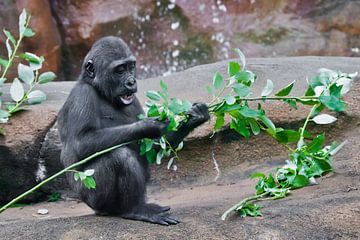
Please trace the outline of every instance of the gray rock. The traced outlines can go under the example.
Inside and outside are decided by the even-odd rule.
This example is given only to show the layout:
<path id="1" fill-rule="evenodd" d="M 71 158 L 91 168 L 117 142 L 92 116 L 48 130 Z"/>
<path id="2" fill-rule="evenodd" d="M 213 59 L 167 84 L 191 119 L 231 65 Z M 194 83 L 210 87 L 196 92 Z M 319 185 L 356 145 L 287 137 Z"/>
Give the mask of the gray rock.
<path id="1" fill-rule="evenodd" d="M 59 159 L 61 146 L 55 124 L 56 114 L 64 102 L 74 83 L 70 82 L 52 82 L 38 87 L 48 94 L 48 100 L 42 104 L 29 107 L 30 111 L 26 111 L 15 116 L 11 119 L 10 124 L 5 126 L 6 138 L 0 138 L 0 167 L 5 170 L 0 172 L 0 203 L 3 203 L 35 185 L 38 180 L 51 175 L 61 169 Z M 212 164 L 207 167 L 194 163 L 208 160 L 214 144 L 227 150 L 218 153 L 222 156 L 236 156 L 241 159 L 254 155 L 257 150 L 253 147 L 244 147 L 248 143 L 234 144 L 232 142 L 238 143 L 239 137 L 226 131 L 211 140 L 207 137 L 211 132 L 211 124 L 206 124 L 195 131 L 188 137 L 181 155 L 183 159 L 181 170 L 170 174 L 165 168 L 155 166 L 153 182 L 157 184 L 170 184 L 165 179 L 169 177 L 174 180 L 171 184 L 184 184 L 184 178 L 189 182 L 200 181 L 209 182 L 209 179 L 202 179 L 203 175 L 212 171 Z M 315 74 L 318 68 L 323 67 L 341 70 L 345 72 L 352 72 L 359 71 L 360 58 L 328 57 L 295 57 L 291 58 L 266 58 L 248 59 L 248 67 L 258 75 L 258 80 L 254 87 L 258 94 L 264 86 L 267 78 L 273 80 L 277 90 L 293 80 L 298 80 L 294 91 L 298 93 L 306 88 L 305 78 Z M 141 102 L 145 102 L 145 91 L 152 89 L 159 89 L 159 82 L 162 78 L 169 86 L 170 96 L 189 100 L 193 102 L 209 102 L 211 98 L 204 87 L 211 84 L 214 72 L 219 71 L 225 75 L 227 70 L 227 61 L 199 66 L 165 77 L 153 78 L 139 81 L 139 87 L 138 96 Z M 268 114 L 276 122 L 286 121 L 288 124 L 295 123 L 304 118 L 306 113 L 303 108 L 288 115 L 289 108 L 280 104 L 270 104 L 266 107 Z M 52 191 L 67 189 L 67 185 L 65 180 L 61 178 L 46 186 L 43 190 Z M 268 148 L 279 154 L 283 152 L 276 144 L 269 144 L 264 149 Z M 272 156 L 268 154 L 255 154 L 254 158 Z M 227 164 L 232 165 L 237 164 L 230 160 Z M 197 156 L 196 162 L 192 157 Z M 8 92 L 7 85 L 4 90 Z M 263 141 L 269 141 L 265 137 Z"/>

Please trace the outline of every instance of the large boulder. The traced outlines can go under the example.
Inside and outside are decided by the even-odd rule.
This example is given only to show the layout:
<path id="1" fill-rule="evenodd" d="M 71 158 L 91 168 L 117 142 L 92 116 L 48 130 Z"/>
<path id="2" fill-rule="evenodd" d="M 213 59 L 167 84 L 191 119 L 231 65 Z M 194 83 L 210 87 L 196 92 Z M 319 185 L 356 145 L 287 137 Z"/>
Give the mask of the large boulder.
<path id="1" fill-rule="evenodd" d="M 53 174 L 62 168 L 59 160 L 61 145 L 55 123 L 56 114 L 64 102 L 74 83 L 70 82 L 55 82 L 39 86 L 39 88 L 48 94 L 48 99 L 44 104 L 31 106 L 29 111 L 23 112 L 11 118 L 10 124 L 5 125 L 6 136 L 0 139 L 0 201 L 5 202 L 36 184 L 37 181 Z M 238 141 L 243 139 L 228 131 L 224 131 L 213 138 L 208 138 L 212 131 L 212 124 L 205 124 L 190 135 L 185 142 L 185 147 L 181 154 L 182 161 L 178 163 L 179 167 L 177 171 L 168 171 L 165 165 L 153 167 L 154 176 L 152 181 L 158 185 L 176 185 L 187 184 L 192 181 L 198 181 L 208 174 L 213 174 L 213 165 L 209 161 L 215 153 L 217 158 L 221 159 L 223 167 L 231 167 L 248 160 L 254 161 L 279 155 L 284 154 L 284 150 L 274 141 L 265 135 L 245 141 Z M 248 59 L 248 67 L 258 75 L 258 80 L 254 87 L 255 93 L 259 93 L 265 84 L 266 79 L 272 79 L 276 87 L 280 88 L 293 80 L 298 80 L 294 91 L 298 93 L 306 89 L 306 77 L 315 74 L 318 68 L 323 67 L 341 70 L 345 72 L 356 72 L 360 63 L 360 58 L 322 57 L 294 57 L 292 58 L 266 58 Z M 138 84 L 139 88 L 138 95 L 141 102 L 145 103 L 145 91 L 152 89 L 159 89 L 159 80 L 163 78 L 169 86 L 169 92 L 171 96 L 196 102 L 210 102 L 211 98 L 204 87 L 211 84 L 214 72 L 219 71 L 225 74 L 227 70 L 227 61 L 213 64 L 199 66 L 165 77 L 140 80 Z M 278 104 L 267 104 L 268 115 L 278 124 L 296 124 L 306 116 L 306 109 L 302 108 L 296 111 L 280 103 Z M 350 103 L 347 114 L 353 115 L 359 113 L 356 101 L 357 87 L 348 99 Z M 48 191 L 55 191 L 65 189 L 67 185 L 63 178 L 59 178 L 44 189 Z M 343 122 L 339 121 L 337 127 L 341 128 Z M 203 178 L 204 183 L 213 179 Z M 329 130 L 325 127 L 324 132 Z"/>

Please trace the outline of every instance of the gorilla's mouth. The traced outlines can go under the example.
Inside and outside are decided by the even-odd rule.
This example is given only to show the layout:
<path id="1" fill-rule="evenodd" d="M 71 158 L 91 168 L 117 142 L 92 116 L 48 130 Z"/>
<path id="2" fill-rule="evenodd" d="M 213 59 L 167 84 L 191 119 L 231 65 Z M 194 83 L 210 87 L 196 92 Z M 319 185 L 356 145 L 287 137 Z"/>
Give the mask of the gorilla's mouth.
<path id="1" fill-rule="evenodd" d="M 120 100 L 121 100 L 123 104 L 127 105 L 132 103 L 134 99 L 134 95 L 133 93 L 129 95 L 120 96 Z"/>

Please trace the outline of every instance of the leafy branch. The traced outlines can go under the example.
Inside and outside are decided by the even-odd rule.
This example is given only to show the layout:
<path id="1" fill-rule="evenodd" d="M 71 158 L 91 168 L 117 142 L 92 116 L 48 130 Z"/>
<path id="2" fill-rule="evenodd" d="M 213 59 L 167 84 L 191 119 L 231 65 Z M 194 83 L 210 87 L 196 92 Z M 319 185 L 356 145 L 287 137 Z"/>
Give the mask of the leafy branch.
<path id="1" fill-rule="evenodd" d="M 8 60 L 0 58 L 0 67 L 3 66 L 4 68 L 0 78 L 0 87 L 5 83 L 8 71 L 13 65 L 15 58 L 20 58 L 28 63 L 27 65 L 19 63 L 17 68 L 18 78 L 15 78 L 12 83 L 10 89 L 10 95 L 14 103 L 5 103 L 5 110 L 2 106 L 2 101 L 0 98 L 0 123 L 7 123 L 11 115 L 23 109 L 22 107 L 25 103 L 30 104 L 35 104 L 40 103 L 46 99 L 46 94 L 39 90 L 33 90 L 37 84 L 43 84 L 51 81 L 55 79 L 56 75 L 51 72 L 45 72 L 41 74 L 39 72 L 44 61 L 44 57 L 39 57 L 33 53 L 27 52 L 18 55 L 18 51 L 24 37 L 33 37 L 35 34 L 29 26 L 31 16 L 27 14 L 25 8 L 19 16 L 19 35 L 18 39 L 15 39 L 11 32 L 4 29 L 3 31 L 7 39 L 5 43 L 8 54 Z M 0 134 L 4 134 L 3 128 L 0 128 Z M 23 83 L 27 84 L 27 90 L 24 89 Z M 3 94 L 0 91 L 0 96 Z"/>

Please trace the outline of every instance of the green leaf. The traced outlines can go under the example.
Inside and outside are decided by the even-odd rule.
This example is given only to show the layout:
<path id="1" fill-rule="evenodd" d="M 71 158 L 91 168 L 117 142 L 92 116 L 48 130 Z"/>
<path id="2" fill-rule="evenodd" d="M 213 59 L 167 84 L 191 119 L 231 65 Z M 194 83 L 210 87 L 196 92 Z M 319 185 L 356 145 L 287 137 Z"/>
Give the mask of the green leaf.
<path id="1" fill-rule="evenodd" d="M 168 91 L 168 87 L 167 86 L 163 80 L 160 80 L 160 87 L 161 87 L 163 91 L 167 92 Z"/>
<path id="2" fill-rule="evenodd" d="M 0 135 L 5 136 L 5 133 L 4 128 L 0 128 Z"/>
<path id="3" fill-rule="evenodd" d="M 250 107 L 244 106 L 243 107 L 242 106 L 240 110 L 239 108 L 239 113 L 245 117 L 250 118 L 256 118 L 261 116 L 262 114 L 258 111 L 248 108 Z"/>
<path id="4" fill-rule="evenodd" d="M 8 54 L 8 58 L 10 59 L 13 52 L 12 48 L 10 44 L 10 40 L 8 38 L 6 41 L 6 46 Z"/>
<path id="5" fill-rule="evenodd" d="M 91 189 L 95 189 L 96 187 L 96 183 L 93 177 L 89 176 L 88 176 L 81 182 L 83 182 L 86 188 Z"/>
<path id="6" fill-rule="evenodd" d="M 27 103 L 28 102 L 30 104 L 37 104 L 42 102 L 46 100 L 46 94 L 39 90 L 35 90 L 31 92 L 28 95 Z"/>
<path id="7" fill-rule="evenodd" d="M 238 73 L 234 76 L 234 77 L 237 83 L 242 83 L 246 85 L 247 86 L 251 86 L 251 84 L 255 79 L 256 77 L 252 72 L 248 71 L 242 71 Z"/>
<path id="8" fill-rule="evenodd" d="M 245 121 L 243 121 L 239 119 L 232 119 L 232 121 L 230 123 L 230 128 L 235 130 L 238 133 L 246 138 L 249 138 L 250 136 L 250 132 L 247 128 L 244 122 Z"/>
<path id="9" fill-rule="evenodd" d="M 228 73 L 229 77 L 231 77 L 237 74 L 240 70 L 240 65 L 236 62 L 229 62 L 228 65 Z"/>
<path id="10" fill-rule="evenodd" d="M 146 96 L 150 99 L 155 101 L 159 101 L 161 97 L 160 96 L 158 93 L 158 92 L 151 90 L 152 91 L 147 91 Z"/>
<path id="11" fill-rule="evenodd" d="M 156 162 L 156 159 L 157 153 L 155 149 L 151 149 L 150 151 L 146 152 L 146 158 L 148 162 L 148 163 L 152 164 Z"/>
<path id="12" fill-rule="evenodd" d="M 6 67 L 8 64 L 9 63 L 8 60 L 6 60 L 2 58 L 0 58 L 0 65 L 3 65 L 1 66 Z"/>
<path id="13" fill-rule="evenodd" d="M 83 172 L 78 172 L 80 180 L 82 181 L 86 179 L 87 175 Z"/>
<path id="14" fill-rule="evenodd" d="M 331 149 L 329 150 L 329 154 L 333 156 L 334 155 L 348 142 L 346 141 L 342 142 L 342 143 L 338 145 L 334 142 L 331 146 Z"/>
<path id="15" fill-rule="evenodd" d="M 164 137 L 165 136 L 161 137 L 159 142 L 162 149 L 166 149 L 166 143 Z"/>
<path id="16" fill-rule="evenodd" d="M 247 86 L 241 83 L 237 83 L 239 84 L 234 84 L 232 87 L 233 91 L 240 97 L 244 97 L 248 96 L 251 91 L 251 89 Z"/>
<path id="17" fill-rule="evenodd" d="M 23 80 L 26 83 L 30 85 L 34 80 L 35 77 L 33 69 L 28 66 L 24 65 L 20 63 L 19 62 L 18 69 L 18 75 L 22 81 Z"/>
<path id="18" fill-rule="evenodd" d="M 272 135 L 276 133 L 276 128 L 272 121 L 265 115 L 261 115 L 259 118 L 265 125 L 268 129 Z"/>
<path id="19" fill-rule="evenodd" d="M 88 169 L 84 171 L 84 174 L 87 176 L 92 176 L 95 172 L 95 170 L 93 169 Z"/>
<path id="20" fill-rule="evenodd" d="M 171 157 L 173 158 L 169 158 L 171 159 L 168 161 L 167 167 L 168 171 L 171 167 L 173 163 L 175 157 Z"/>
<path id="21" fill-rule="evenodd" d="M 330 124 L 336 121 L 338 119 L 328 114 L 321 114 L 316 116 L 311 120 L 318 124 Z"/>
<path id="22" fill-rule="evenodd" d="M 255 172 L 251 174 L 250 178 L 252 179 L 261 178 L 259 179 L 266 178 L 266 175 L 263 173 L 259 172 Z"/>
<path id="23" fill-rule="evenodd" d="M 324 104 L 325 106 L 331 110 L 338 112 L 340 112 L 344 111 L 346 106 L 345 103 L 338 98 L 333 95 L 329 96 L 320 96 L 319 98 L 320 102 Z"/>
<path id="24" fill-rule="evenodd" d="M 148 109 L 147 114 L 148 117 L 158 117 L 160 114 L 156 105 L 155 104 L 153 105 Z"/>
<path id="25" fill-rule="evenodd" d="M 291 185 L 292 189 L 301 188 L 306 186 L 310 183 L 308 178 L 306 176 L 302 175 L 296 175 L 292 182 L 291 181 Z"/>
<path id="26" fill-rule="evenodd" d="M 163 149 L 162 149 L 157 153 L 156 158 L 156 164 L 160 165 L 161 163 L 162 158 L 164 157 L 164 153 L 165 153 Z"/>
<path id="27" fill-rule="evenodd" d="M 294 85 L 295 81 L 295 80 L 292 82 L 284 88 L 279 91 L 274 95 L 277 96 L 288 96 L 286 95 L 290 94 L 291 91 Z"/>
<path id="28" fill-rule="evenodd" d="M 35 35 L 35 31 L 34 33 L 32 29 L 28 27 L 29 28 L 26 28 L 23 34 L 25 37 L 31 37 Z"/>
<path id="29" fill-rule="evenodd" d="M 224 114 L 220 114 L 216 113 L 216 121 L 214 127 L 214 129 L 215 131 L 221 129 L 221 128 L 224 124 L 225 122 L 224 118 Z"/>
<path id="30" fill-rule="evenodd" d="M 307 172 L 309 176 L 316 177 L 322 176 L 323 174 L 332 170 L 330 163 L 325 160 L 321 159 L 313 159 L 313 165 L 309 168 Z"/>
<path id="31" fill-rule="evenodd" d="M 311 142 L 306 146 L 307 150 L 308 151 L 312 153 L 319 152 L 317 151 L 321 150 L 323 144 L 325 140 L 325 135 L 323 134 L 319 134 L 321 135 L 318 135 L 314 138 L 312 142 Z"/>
<path id="32" fill-rule="evenodd" d="M 269 95 L 272 91 L 274 86 L 273 82 L 269 79 L 268 78 L 266 85 L 262 91 L 261 94 L 262 97 L 265 97 Z"/>
<path id="33" fill-rule="evenodd" d="M 79 172 L 75 172 L 74 175 L 74 180 L 77 181 L 80 179 L 80 175 Z"/>
<path id="34" fill-rule="evenodd" d="M 183 141 L 181 142 L 180 143 L 175 150 L 175 151 L 179 151 L 182 150 L 184 142 L 183 144 Z"/>
<path id="35" fill-rule="evenodd" d="M 19 17 L 19 34 L 20 36 L 24 35 L 24 32 L 26 28 L 25 27 L 27 20 L 27 13 L 25 9 L 23 9 Z"/>
<path id="36" fill-rule="evenodd" d="M 315 96 L 315 93 L 311 86 L 310 85 L 305 93 L 305 96 Z"/>
<path id="37" fill-rule="evenodd" d="M 251 216 L 252 217 L 262 216 L 260 210 L 262 207 L 262 206 L 255 204 L 251 203 L 247 203 L 246 205 L 241 207 L 241 208 L 236 209 L 236 210 L 241 217 Z"/>
<path id="38" fill-rule="evenodd" d="M 288 143 L 297 142 L 300 138 L 300 133 L 298 131 L 290 130 L 283 130 L 281 131 L 276 133 L 276 140 L 280 143 Z"/>
<path id="39" fill-rule="evenodd" d="M 29 52 L 25 52 L 25 53 L 20 54 L 20 58 L 21 58 L 29 62 L 30 62 L 34 63 L 39 64 L 43 62 L 43 58 L 42 60 L 41 58 L 34 54 Z"/>
<path id="40" fill-rule="evenodd" d="M 176 131 L 177 129 L 177 123 L 173 117 L 169 119 L 170 121 L 167 127 L 167 131 L 169 132 L 172 131 Z"/>
<path id="41" fill-rule="evenodd" d="M 16 102 L 20 101 L 24 96 L 24 90 L 23 86 L 19 80 L 20 79 L 15 78 L 10 88 L 10 94 L 12 99 Z"/>
<path id="42" fill-rule="evenodd" d="M 246 60 L 245 56 L 242 51 L 238 48 L 236 48 L 234 49 L 236 53 L 238 53 L 241 63 L 241 70 L 243 71 L 245 68 L 246 64 Z"/>
<path id="43" fill-rule="evenodd" d="M 259 124 L 255 121 L 257 120 L 252 119 L 248 119 L 248 121 L 250 125 L 250 127 L 254 135 L 258 135 L 260 133 L 260 129 Z"/>
<path id="44" fill-rule="evenodd" d="M 218 72 L 216 72 L 213 78 L 213 87 L 214 85 L 215 89 L 219 89 L 222 85 L 223 83 L 223 79 L 222 75 Z"/>
<path id="45" fill-rule="evenodd" d="M 7 38 L 11 41 L 14 46 L 16 45 L 16 41 L 12 34 L 10 34 L 12 33 L 6 30 L 4 28 L 3 31 Z"/>
<path id="46" fill-rule="evenodd" d="M 230 95 L 228 95 L 224 96 L 224 98 L 225 102 L 229 105 L 233 105 L 236 101 L 235 97 Z"/>
<path id="47" fill-rule="evenodd" d="M 7 111 L 0 109 L 0 119 L 8 118 L 10 115 Z"/>
<path id="48" fill-rule="evenodd" d="M 207 90 L 209 93 L 210 94 L 213 96 L 217 95 L 215 94 L 215 90 L 214 87 L 210 86 L 205 87 L 207 88 Z"/>
<path id="49" fill-rule="evenodd" d="M 296 109 L 297 109 L 297 105 L 296 100 L 292 99 L 287 99 L 283 100 L 283 101 L 293 108 Z"/>

